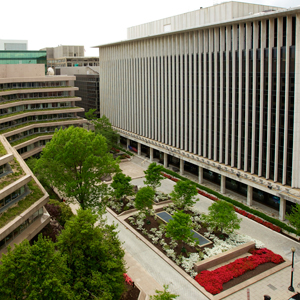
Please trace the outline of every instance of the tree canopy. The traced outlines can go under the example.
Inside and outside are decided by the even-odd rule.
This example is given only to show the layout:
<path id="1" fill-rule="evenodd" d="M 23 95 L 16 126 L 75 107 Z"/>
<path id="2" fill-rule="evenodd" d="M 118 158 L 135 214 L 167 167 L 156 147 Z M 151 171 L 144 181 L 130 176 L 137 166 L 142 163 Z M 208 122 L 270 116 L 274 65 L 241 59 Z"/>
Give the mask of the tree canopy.
<path id="1" fill-rule="evenodd" d="M 112 186 L 114 190 L 112 194 L 119 200 L 126 195 L 130 195 L 133 194 L 133 188 L 131 184 L 130 185 L 131 179 L 131 177 L 124 174 L 120 172 L 114 175 L 113 180 L 113 181 L 111 184 L 111 188 Z"/>
<path id="2" fill-rule="evenodd" d="M 209 227 L 213 230 L 218 231 L 218 230 L 228 234 L 232 233 L 236 230 L 240 228 L 240 223 L 242 219 L 239 219 L 235 212 L 233 205 L 222 200 L 218 200 L 220 201 L 215 202 L 208 208 L 209 212 L 208 215 L 202 215 L 203 221 L 209 224 Z"/>
<path id="3" fill-rule="evenodd" d="M 118 163 L 108 151 L 105 137 L 79 127 L 75 127 L 71 126 L 65 130 L 61 129 L 55 133 L 51 141 L 47 143 L 42 152 L 41 157 L 38 161 L 36 167 L 41 172 L 43 172 L 44 176 L 49 184 L 57 188 L 64 198 L 69 198 L 69 201 L 76 199 L 82 208 L 95 207 L 102 210 L 105 203 L 104 199 L 108 189 L 106 184 L 101 182 L 101 178 L 119 170 Z"/>
<path id="4" fill-rule="evenodd" d="M 70 271 L 67 266 L 67 262 L 66 257 L 59 252 L 55 250 L 54 243 L 48 239 L 43 238 L 40 234 L 37 242 L 30 246 L 28 240 L 24 240 L 20 245 L 15 245 L 15 249 L 12 251 L 9 249 L 7 254 L 4 254 L 1 259 L 0 270 L 0 295 L 1 300 L 20 299 L 45 300 L 43 299 L 56 300 L 74 299 L 69 283 L 70 277 Z"/>
<path id="5" fill-rule="evenodd" d="M 135 200 L 135 206 L 137 209 L 142 211 L 146 213 L 147 216 L 149 213 L 149 209 L 152 209 L 154 200 L 155 192 L 152 187 L 143 187 L 137 192 Z"/>
<path id="6" fill-rule="evenodd" d="M 107 145 L 109 150 L 113 147 L 115 147 L 118 143 L 119 135 L 116 130 L 113 129 L 111 123 L 110 123 L 108 118 L 104 115 L 102 117 L 92 121 L 93 124 L 95 128 L 95 133 L 104 136 L 106 139 Z"/>
<path id="7" fill-rule="evenodd" d="M 196 186 L 188 181 L 184 181 L 180 180 L 175 184 L 174 189 L 170 194 L 171 197 L 174 203 L 177 207 L 181 209 L 185 207 L 186 206 L 192 206 L 196 201 L 195 195 L 196 196 L 198 192 Z"/>
<path id="8" fill-rule="evenodd" d="M 116 227 L 102 224 L 101 227 L 96 225 L 97 217 L 90 209 L 85 210 L 79 209 L 77 215 L 68 220 L 65 225 L 65 229 L 61 231 L 56 244 L 40 235 L 38 239 L 31 247 L 26 239 L 11 252 L 10 248 L 7 255 L 3 255 L 0 261 L 0 300 L 7 300 L 14 299 L 21 300 L 25 299 L 36 300 L 42 300 L 46 299 L 53 300 L 85 300 L 90 299 L 113 300 L 120 298 L 125 289 L 125 283 L 123 275 L 125 273 L 124 252 L 117 236 Z"/>
<path id="9" fill-rule="evenodd" d="M 119 299 L 124 291 L 125 285 L 123 274 L 125 270 L 123 256 L 124 258 L 124 251 L 118 238 L 115 230 L 115 226 L 104 225 L 101 227 L 96 226 L 97 216 L 93 214 L 90 210 L 79 210 L 77 216 L 67 221 L 65 228 L 62 232 L 58 239 L 57 245 L 62 254 L 66 256 L 67 260 L 67 265 L 71 271 L 71 276 L 70 285 L 78 299 L 97 299 L 110 300 Z"/>
<path id="10" fill-rule="evenodd" d="M 145 184 L 151 187 L 152 187 L 155 191 L 157 187 L 161 186 L 161 180 L 164 179 L 164 178 L 161 172 L 163 171 L 163 166 L 159 165 L 158 165 L 154 162 L 148 166 L 148 167 L 146 171 L 144 171 L 145 175 L 145 179 L 144 184 Z"/>
<path id="11" fill-rule="evenodd" d="M 286 219 L 291 223 L 291 225 L 295 227 L 297 231 L 297 234 L 300 235 L 300 205 L 298 204 L 296 204 L 296 205 L 292 207 L 291 213 L 286 215 Z"/>
<path id="12" fill-rule="evenodd" d="M 85 115 L 86 119 L 91 120 L 97 119 L 96 109 L 89 109 L 89 111 L 84 113 L 86 114 Z"/>
<path id="13" fill-rule="evenodd" d="M 173 215 L 173 219 L 170 220 L 166 226 L 166 237 L 170 237 L 179 242 L 179 243 L 188 242 L 193 239 L 193 232 L 191 231 L 192 227 L 192 222 L 190 216 L 182 211 L 178 211 Z"/>

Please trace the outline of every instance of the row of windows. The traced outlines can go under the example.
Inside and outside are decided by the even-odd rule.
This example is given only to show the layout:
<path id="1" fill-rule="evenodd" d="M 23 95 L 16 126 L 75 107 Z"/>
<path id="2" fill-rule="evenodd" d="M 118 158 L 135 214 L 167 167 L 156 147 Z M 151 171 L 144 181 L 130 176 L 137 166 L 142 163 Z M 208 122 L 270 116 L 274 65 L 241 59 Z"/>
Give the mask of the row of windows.
<path id="1" fill-rule="evenodd" d="M 76 117 L 76 113 L 64 113 L 60 114 L 53 114 L 45 115 L 31 116 L 25 117 L 15 120 L 2 123 L 0 123 L 0 130 L 3 130 L 12 127 L 29 122 L 53 120 L 57 120 L 70 118 L 74 118 Z"/>
<path id="2" fill-rule="evenodd" d="M 54 126 L 40 127 L 24 131 L 14 135 L 7 137 L 7 140 L 11 143 L 24 138 L 24 137 L 33 135 L 41 133 L 48 133 L 55 132 L 56 129 L 65 128 L 69 128 L 67 127 L 72 126 L 76 127 L 78 125 L 66 125 L 62 126 L 60 125 L 58 126 Z"/>
<path id="3" fill-rule="evenodd" d="M 20 196 L 24 194 L 25 194 L 26 190 L 26 188 L 28 187 L 24 186 L 20 188 L 15 191 L 11 194 L 4 198 L 0 200 L 0 208 L 4 207 L 5 206 Z"/>
<path id="4" fill-rule="evenodd" d="M 67 82 L 65 81 L 51 81 L 47 82 L 23 82 L 5 83 L 1 84 L 0 82 L 0 92 L 1 90 L 18 89 L 39 88 L 56 87 L 62 87 L 67 86 Z"/>
<path id="5" fill-rule="evenodd" d="M 7 236 L 4 239 L 0 240 L 0 250 L 6 246 L 15 238 L 22 232 L 39 217 L 43 215 L 43 208 L 41 208 L 37 211 L 24 222 L 19 226 L 12 232 Z"/>
<path id="6" fill-rule="evenodd" d="M 3 102 L 11 101 L 24 100 L 30 100 L 41 99 L 54 98 L 72 97 L 72 92 L 66 91 L 62 91 L 64 92 L 44 92 L 30 93 L 26 93 L 14 94 L 10 95 L 0 96 L 0 103 Z"/>
<path id="7" fill-rule="evenodd" d="M 38 148 L 42 146 L 45 146 L 50 140 L 51 139 L 48 139 L 44 140 L 38 141 L 33 144 L 31 144 L 25 147 L 21 148 L 17 150 L 20 155 L 24 153 L 28 152 L 36 148 Z"/>
<path id="8" fill-rule="evenodd" d="M 12 107 L 0 109 L 0 116 L 10 114 L 17 112 L 34 110 L 45 109 L 49 109 L 67 107 L 71 107 L 72 103 L 70 102 L 61 102 L 57 103 L 41 103 L 43 104 L 38 103 L 36 104 L 20 105 Z"/>

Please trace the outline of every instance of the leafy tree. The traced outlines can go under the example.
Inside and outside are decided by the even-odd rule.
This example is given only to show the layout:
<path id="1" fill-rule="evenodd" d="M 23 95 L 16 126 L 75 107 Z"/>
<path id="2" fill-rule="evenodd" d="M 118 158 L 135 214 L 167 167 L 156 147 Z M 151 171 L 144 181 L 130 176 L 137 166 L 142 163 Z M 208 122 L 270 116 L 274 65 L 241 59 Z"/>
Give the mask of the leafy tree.
<path id="1" fill-rule="evenodd" d="M 53 199 L 50 199 L 48 203 L 45 206 L 48 212 L 50 213 L 51 217 L 53 217 L 58 221 L 61 226 L 65 226 L 66 221 L 73 217 L 74 215 L 70 207 L 63 202 L 58 201 Z M 53 209 L 53 213 L 52 214 L 48 211 Z"/>
<path id="2" fill-rule="evenodd" d="M 157 295 L 150 296 L 150 300 L 171 300 L 176 299 L 180 295 L 172 294 L 168 291 L 169 286 L 167 285 L 163 285 L 164 289 L 164 291 L 155 290 L 157 291 L 155 291 Z"/>
<path id="3" fill-rule="evenodd" d="M 86 114 L 85 115 L 86 119 L 91 120 L 97 119 L 96 109 L 89 109 L 89 111 L 84 113 Z"/>
<path id="4" fill-rule="evenodd" d="M 143 211 L 147 215 L 149 215 L 149 211 L 151 208 L 152 210 L 155 193 L 155 191 L 150 187 L 143 187 L 137 192 L 135 200 L 135 207 L 139 210 Z"/>
<path id="5" fill-rule="evenodd" d="M 133 188 L 131 184 L 130 185 L 131 177 L 129 176 L 127 176 L 120 172 L 114 175 L 112 184 L 111 182 L 111 187 L 115 188 L 114 189 L 113 195 L 117 198 L 115 199 L 120 199 L 126 195 L 130 195 L 133 194 Z"/>
<path id="6" fill-rule="evenodd" d="M 36 168 L 43 173 L 47 181 L 51 186 L 55 186 L 63 197 L 68 199 L 71 202 L 77 200 L 83 210 L 89 207 L 96 207 L 103 212 L 105 205 L 105 197 L 108 191 L 108 187 L 105 183 L 101 183 L 101 178 L 119 170 L 118 162 L 114 160 L 112 154 L 108 153 L 106 141 L 102 135 L 97 135 L 93 132 L 84 129 L 79 127 L 70 126 L 68 129 L 56 131 L 51 141 L 47 143 L 42 152 L 41 158 L 38 160 Z"/>
<path id="7" fill-rule="evenodd" d="M 0 300 L 21 299 L 43 300 L 45 299 L 56 300 L 74 299 L 68 282 L 70 278 L 70 272 L 67 266 L 66 257 L 62 256 L 60 252 L 55 250 L 54 244 L 48 239 L 44 238 L 40 235 L 37 241 L 31 247 L 28 240 L 24 240 L 20 245 L 16 245 L 13 251 L 9 248 L 8 253 L 3 255 L 1 259 L 0 270 Z"/>
<path id="8" fill-rule="evenodd" d="M 156 188 L 161 186 L 161 180 L 164 179 L 164 178 L 161 172 L 163 171 L 163 166 L 159 165 L 158 165 L 154 162 L 149 165 L 147 170 L 143 172 L 145 173 L 145 179 L 144 184 L 145 184 L 151 187 L 155 190 L 156 190 Z"/>
<path id="9" fill-rule="evenodd" d="M 170 237 L 179 242 L 179 244 L 182 248 L 183 242 L 188 242 L 193 239 L 193 232 L 191 231 L 192 227 L 192 221 L 189 215 L 184 213 L 183 211 L 178 211 L 173 215 L 173 219 L 170 220 L 166 226 L 166 237 Z"/>
<path id="10" fill-rule="evenodd" d="M 291 223 L 291 225 L 295 227 L 297 231 L 297 234 L 300 235 L 300 205 L 298 204 L 296 204 L 296 205 L 292 207 L 291 213 L 286 215 L 286 219 Z"/>
<path id="11" fill-rule="evenodd" d="M 108 118 L 104 115 L 102 117 L 92 121 L 93 125 L 94 125 L 96 134 L 99 134 L 105 137 L 106 139 L 107 145 L 109 150 L 114 147 L 118 144 L 119 135 L 116 130 L 113 129 L 111 123 L 110 123 Z"/>
<path id="12" fill-rule="evenodd" d="M 177 207 L 181 209 L 185 207 L 186 206 L 191 206 L 196 203 L 196 196 L 198 192 L 196 186 L 188 181 L 184 181 L 180 180 L 175 184 L 174 189 L 170 194 L 171 197 L 174 203 Z"/>
<path id="13" fill-rule="evenodd" d="M 220 201 L 214 202 L 208 209 L 210 214 L 206 215 L 202 215 L 203 221 L 209 224 L 209 227 L 213 229 L 215 231 L 221 231 L 221 232 L 229 234 L 240 228 L 240 223 L 242 219 L 239 219 L 236 214 L 233 205 L 222 200 L 218 200 Z"/>
<path id="14" fill-rule="evenodd" d="M 125 288 L 125 284 L 123 275 L 126 271 L 124 265 L 124 251 L 118 238 L 115 230 L 115 226 L 104 225 L 102 228 L 95 225 L 98 217 L 89 210 L 78 210 L 78 215 L 67 222 L 65 227 L 58 239 L 57 245 L 59 250 L 67 257 L 67 264 L 71 271 L 71 277 L 70 284 L 76 295 L 76 299 L 99 299 L 108 300 L 119 299 Z"/>

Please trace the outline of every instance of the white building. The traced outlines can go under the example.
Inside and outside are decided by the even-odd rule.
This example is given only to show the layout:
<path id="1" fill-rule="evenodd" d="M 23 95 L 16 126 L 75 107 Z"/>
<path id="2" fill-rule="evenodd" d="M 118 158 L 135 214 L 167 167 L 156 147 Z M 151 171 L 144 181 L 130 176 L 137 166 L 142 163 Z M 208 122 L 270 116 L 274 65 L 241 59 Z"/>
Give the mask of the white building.
<path id="1" fill-rule="evenodd" d="M 129 40 L 99 46 L 100 64 L 100 113 L 106 115 L 122 136 L 140 152 L 148 152 L 151 160 L 156 156 L 164 159 L 164 165 L 172 164 L 179 167 L 182 174 L 185 169 L 199 174 L 199 183 L 203 182 L 203 178 L 219 183 L 223 194 L 227 188 L 247 196 L 247 203 L 251 207 L 253 199 L 279 209 L 280 218 L 284 219 L 286 207 L 300 202 L 300 116 L 300 7 L 285 9 L 244 3 L 228 2 L 185 14 L 134 27 L 128 29 Z"/>

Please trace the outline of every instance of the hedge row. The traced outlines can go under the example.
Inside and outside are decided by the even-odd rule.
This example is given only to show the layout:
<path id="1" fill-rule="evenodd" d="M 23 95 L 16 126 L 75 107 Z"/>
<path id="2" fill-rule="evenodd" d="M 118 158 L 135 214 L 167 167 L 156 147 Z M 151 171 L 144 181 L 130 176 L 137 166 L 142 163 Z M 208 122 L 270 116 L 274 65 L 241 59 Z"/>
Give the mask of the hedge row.
<path id="1" fill-rule="evenodd" d="M 277 219 L 271 217 L 259 211 L 253 209 L 237 201 L 223 195 L 207 187 L 203 186 L 188 179 L 182 176 L 177 173 L 170 170 L 164 168 L 163 171 L 168 174 L 173 176 L 184 181 L 190 181 L 200 189 L 205 191 L 215 196 L 219 199 L 225 200 L 226 201 L 234 205 L 235 206 L 240 208 L 269 222 L 291 233 L 297 234 L 297 231 L 283 222 Z M 214 200 L 213 197 L 208 197 Z"/>

